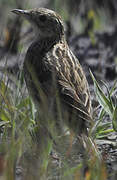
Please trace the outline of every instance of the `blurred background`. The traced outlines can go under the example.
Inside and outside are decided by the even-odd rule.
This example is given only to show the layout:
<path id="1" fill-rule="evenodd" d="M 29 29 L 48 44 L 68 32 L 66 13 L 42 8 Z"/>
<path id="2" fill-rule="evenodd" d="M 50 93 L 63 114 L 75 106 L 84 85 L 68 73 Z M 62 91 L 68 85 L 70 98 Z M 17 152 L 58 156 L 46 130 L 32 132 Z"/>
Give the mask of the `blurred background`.
<path id="1" fill-rule="evenodd" d="M 19 17 L 14 15 L 11 10 L 15 8 L 27 9 L 40 7 L 44 7 L 52 9 L 59 13 L 64 21 L 65 25 L 66 36 L 68 43 L 75 54 L 78 58 L 81 63 L 84 64 L 84 68 L 90 67 L 94 72 L 95 69 L 95 74 L 101 75 L 102 80 L 105 76 L 107 80 L 112 80 L 116 78 L 117 72 L 116 73 L 117 49 L 116 41 L 117 37 L 117 25 L 116 27 L 117 21 L 117 0 L 92 0 L 88 1 L 82 0 L 25 0 L 0 0 L 0 54 L 1 60 L 5 50 L 5 52 L 9 52 L 12 54 L 19 52 L 26 52 L 28 46 L 33 38 L 32 27 L 24 20 Z M 22 46 L 24 47 L 22 50 Z"/>

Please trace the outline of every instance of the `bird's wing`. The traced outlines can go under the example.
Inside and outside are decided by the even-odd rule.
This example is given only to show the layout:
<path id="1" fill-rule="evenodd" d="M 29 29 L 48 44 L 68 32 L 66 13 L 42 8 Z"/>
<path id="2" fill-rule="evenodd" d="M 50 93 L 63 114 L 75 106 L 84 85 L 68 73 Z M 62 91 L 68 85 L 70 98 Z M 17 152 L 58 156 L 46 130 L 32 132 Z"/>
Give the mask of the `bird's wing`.
<path id="1" fill-rule="evenodd" d="M 78 116 L 85 120 L 85 121 L 89 121 L 89 118 L 91 121 L 90 111 L 91 109 L 90 96 L 88 88 L 88 84 L 85 76 L 81 66 L 79 62 L 72 52 L 70 50 L 68 46 L 67 46 L 66 50 L 64 47 L 57 46 L 59 47 L 56 47 L 56 54 L 59 56 L 58 61 L 60 63 L 56 64 L 56 65 L 58 73 L 57 74 L 57 79 L 59 90 L 60 99 L 67 105 L 69 109 L 72 108 L 78 112 Z M 57 62 L 56 60 L 55 62 Z"/>
<path id="2" fill-rule="evenodd" d="M 59 81 L 60 92 L 59 90 L 60 99 L 64 102 L 63 103 L 68 106 L 68 109 L 72 109 L 71 108 L 76 112 L 77 112 L 77 116 L 83 120 L 88 122 L 88 124 L 91 119 L 91 117 L 90 113 L 89 113 L 87 108 L 80 98 L 79 99 L 76 93 L 74 89 L 73 91 L 73 88 L 69 86 L 70 85 L 62 81 Z"/>

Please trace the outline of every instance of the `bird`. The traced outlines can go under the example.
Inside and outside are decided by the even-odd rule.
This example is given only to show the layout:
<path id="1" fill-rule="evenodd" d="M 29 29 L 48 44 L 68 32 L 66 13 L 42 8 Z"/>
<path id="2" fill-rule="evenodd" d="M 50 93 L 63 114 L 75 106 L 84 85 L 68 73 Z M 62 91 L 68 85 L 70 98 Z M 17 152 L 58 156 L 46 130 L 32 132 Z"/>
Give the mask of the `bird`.
<path id="1" fill-rule="evenodd" d="M 77 58 L 70 49 L 66 40 L 65 35 L 64 23 L 61 17 L 55 11 L 45 8 L 36 8 L 27 10 L 17 9 L 13 9 L 12 12 L 23 17 L 28 20 L 31 24 L 35 33 L 35 39 L 31 44 L 28 49 L 24 60 L 24 64 L 23 68 L 24 76 L 29 93 L 32 98 L 35 105 L 43 115 L 47 116 L 50 113 L 54 122 L 59 125 L 62 120 L 62 127 L 64 123 L 64 125 L 71 131 L 76 135 L 87 134 L 89 126 L 92 120 L 92 112 L 91 99 L 89 90 L 89 86 L 84 72 Z M 44 127 L 48 126 L 47 122 L 44 122 L 44 119 L 42 118 L 41 122 Z"/>

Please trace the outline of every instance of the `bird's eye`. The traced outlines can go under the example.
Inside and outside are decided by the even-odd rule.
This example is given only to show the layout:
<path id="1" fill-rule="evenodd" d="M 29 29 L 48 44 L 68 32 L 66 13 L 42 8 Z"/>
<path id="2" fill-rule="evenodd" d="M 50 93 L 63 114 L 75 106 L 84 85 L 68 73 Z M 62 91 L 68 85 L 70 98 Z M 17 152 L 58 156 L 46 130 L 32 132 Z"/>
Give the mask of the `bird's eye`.
<path id="1" fill-rule="evenodd" d="M 44 15 L 40 15 L 39 18 L 39 19 L 41 22 L 45 22 L 47 19 L 48 18 Z"/>

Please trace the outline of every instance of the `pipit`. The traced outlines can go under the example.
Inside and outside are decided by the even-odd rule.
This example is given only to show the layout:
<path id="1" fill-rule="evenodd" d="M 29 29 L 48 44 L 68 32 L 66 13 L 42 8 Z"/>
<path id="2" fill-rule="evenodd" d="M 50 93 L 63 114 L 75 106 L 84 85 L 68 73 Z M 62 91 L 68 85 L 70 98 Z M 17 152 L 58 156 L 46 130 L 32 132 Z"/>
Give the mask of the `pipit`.
<path id="1" fill-rule="evenodd" d="M 43 114 L 50 112 L 54 118 L 55 122 L 59 124 L 60 119 L 62 119 L 63 124 L 69 128 L 70 130 L 79 135 L 83 133 L 87 133 L 87 129 L 88 125 L 91 121 L 91 102 L 88 84 L 85 75 L 81 66 L 78 60 L 72 52 L 69 47 L 65 39 L 65 35 L 63 22 L 60 16 L 55 12 L 51 10 L 44 8 L 36 8 L 38 9 L 25 10 L 15 9 L 11 11 L 17 14 L 21 15 L 29 21 L 32 25 L 36 34 L 34 42 L 29 47 L 25 57 L 23 70 L 26 83 L 27 87 L 32 98 L 38 109 L 40 109 Z M 43 122 L 44 125 L 44 119 Z"/>

